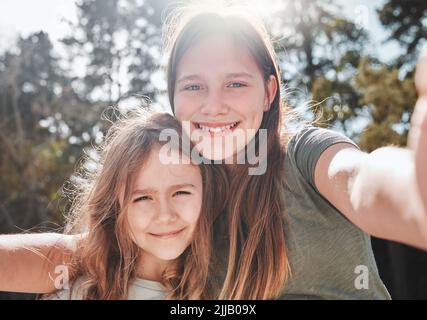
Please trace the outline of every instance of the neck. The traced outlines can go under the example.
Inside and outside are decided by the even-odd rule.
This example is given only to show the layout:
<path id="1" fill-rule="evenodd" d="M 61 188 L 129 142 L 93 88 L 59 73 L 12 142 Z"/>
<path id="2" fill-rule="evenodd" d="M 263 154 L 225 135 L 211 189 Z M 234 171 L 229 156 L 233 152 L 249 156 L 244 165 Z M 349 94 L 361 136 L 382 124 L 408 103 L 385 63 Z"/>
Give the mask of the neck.
<path id="1" fill-rule="evenodd" d="M 171 265 L 172 262 L 167 260 L 163 260 L 156 257 L 147 252 L 143 251 L 139 259 L 138 266 L 136 271 L 137 277 L 147 280 L 161 282 L 163 274 L 167 267 Z"/>

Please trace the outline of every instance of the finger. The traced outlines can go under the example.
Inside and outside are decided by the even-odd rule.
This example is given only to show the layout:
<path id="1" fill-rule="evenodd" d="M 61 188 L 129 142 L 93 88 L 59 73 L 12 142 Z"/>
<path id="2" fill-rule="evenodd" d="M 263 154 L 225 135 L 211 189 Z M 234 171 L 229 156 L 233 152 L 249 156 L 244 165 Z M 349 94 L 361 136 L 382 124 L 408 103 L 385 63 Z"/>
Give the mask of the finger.
<path id="1" fill-rule="evenodd" d="M 417 179 L 418 189 L 420 192 L 424 205 L 425 209 L 427 213 L 427 149 L 427 132 L 420 132 L 418 139 L 418 143 L 416 147 L 415 158 L 416 173 Z"/>
<path id="2" fill-rule="evenodd" d="M 425 211 L 427 213 L 427 46 L 424 46 L 424 51 L 418 63 L 415 76 L 415 83 L 419 97 L 415 106 L 414 112 L 411 118 L 411 126 L 408 139 L 408 147 L 414 151 L 416 182 Z"/>
<path id="3" fill-rule="evenodd" d="M 420 143 L 422 144 L 420 140 L 423 135 L 425 140 L 427 136 L 427 96 L 421 96 L 417 101 L 411 120 L 411 125 L 408 140 L 408 145 L 410 149 L 415 150 Z M 424 152 L 427 152 L 427 145 L 424 144 Z"/>
<path id="4" fill-rule="evenodd" d="M 419 63 L 418 61 L 415 77 L 415 83 L 419 96 L 427 95 L 427 45 L 424 45 L 420 58 Z"/>
<path id="5" fill-rule="evenodd" d="M 427 135 L 427 43 L 422 49 L 419 61 L 417 65 L 415 76 L 415 84 L 419 97 L 416 104 L 413 114 L 411 118 L 411 126 L 408 139 L 408 145 L 412 150 L 416 150 L 416 146 L 420 144 L 421 135 Z"/>

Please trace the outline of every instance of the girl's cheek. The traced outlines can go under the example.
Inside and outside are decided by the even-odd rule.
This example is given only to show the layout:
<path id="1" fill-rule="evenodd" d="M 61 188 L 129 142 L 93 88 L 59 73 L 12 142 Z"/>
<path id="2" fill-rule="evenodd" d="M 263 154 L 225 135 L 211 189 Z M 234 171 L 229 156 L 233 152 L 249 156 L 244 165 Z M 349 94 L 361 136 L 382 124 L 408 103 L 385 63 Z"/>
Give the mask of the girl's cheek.
<path id="1" fill-rule="evenodd" d="M 186 103 L 186 99 L 177 99 L 175 102 L 175 110 L 177 114 L 182 115 L 184 113 L 185 115 L 185 112 L 188 108 L 189 107 L 187 101 Z"/>
<path id="2" fill-rule="evenodd" d="M 174 116 L 179 120 L 183 119 L 182 118 L 182 103 L 180 99 L 174 99 Z"/>
<path id="3" fill-rule="evenodd" d="M 195 112 L 197 111 L 198 107 L 199 104 L 200 106 L 200 101 L 199 97 L 196 96 L 186 97 L 182 95 L 182 96 L 179 97 L 174 99 L 175 113 L 176 118 L 179 120 L 185 120 L 186 117 L 190 116 Z"/>
<path id="4" fill-rule="evenodd" d="M 147 210 L 138 209 L 134 208 L 137 210 L 132 210 L 129 214 L 129 221 L 130 227 L 135 230 L 133 231 L 141 232 L 145 230 L 149 225 L 151 220 L 152 220 L 152 214 Z"/>
<path id="5" fill-rule="evenodd" d="M 189 222 L 195 222 L 199 219 L 201 212 L 202 207 L 201 200 L 202 199 L 192 199 L 194 200 L 188 203 L 187 204 L 185 209 L 184 207 L 181 211 L 186 213 L 185 216 L 185 220 Z"/>

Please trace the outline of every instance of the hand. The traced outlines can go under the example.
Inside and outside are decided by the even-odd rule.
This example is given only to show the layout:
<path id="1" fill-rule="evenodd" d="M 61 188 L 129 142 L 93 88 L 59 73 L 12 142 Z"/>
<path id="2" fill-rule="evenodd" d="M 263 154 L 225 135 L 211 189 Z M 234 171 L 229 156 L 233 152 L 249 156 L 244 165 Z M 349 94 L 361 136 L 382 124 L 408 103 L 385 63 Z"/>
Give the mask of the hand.
<path id="1" fill-rule="evenodd" d="M 415 107 L 415 109 L 411 119 L 411 126 L 408 139 L 408 148 L 414 151 L 418 189 L 423 200 L 425 212 L 427 212 L 427 55 L 424 55 L 418 63 L 415 78 L 415 83 L 419 97 Z"/>

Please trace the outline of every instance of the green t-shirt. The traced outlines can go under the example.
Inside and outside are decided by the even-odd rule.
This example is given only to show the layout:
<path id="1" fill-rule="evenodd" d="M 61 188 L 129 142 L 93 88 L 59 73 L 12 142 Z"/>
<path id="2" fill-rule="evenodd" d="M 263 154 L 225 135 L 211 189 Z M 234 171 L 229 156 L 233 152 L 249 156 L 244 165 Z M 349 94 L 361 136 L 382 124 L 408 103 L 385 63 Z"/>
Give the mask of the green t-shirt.
<path id="1" fill-rule="evenodd" d="M 286 284 L 281 299 L 390 299 L 390 295 L 380 279 L 369 236 L 350 221 L 323 197 L 319 193 L 314 184 L 314 172 L 316 163 L 323 151 L 333 144 L 345 142 L 355 145 L 350 139 L 334 131 L 315 127 L 306 127 L 295 134 L 288 143 L 285 161 L 285 188 L 286 210 L 284 215 L 286 242 L 291 270 L 291 277 Z"/>

